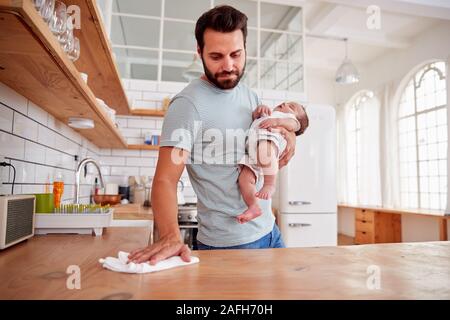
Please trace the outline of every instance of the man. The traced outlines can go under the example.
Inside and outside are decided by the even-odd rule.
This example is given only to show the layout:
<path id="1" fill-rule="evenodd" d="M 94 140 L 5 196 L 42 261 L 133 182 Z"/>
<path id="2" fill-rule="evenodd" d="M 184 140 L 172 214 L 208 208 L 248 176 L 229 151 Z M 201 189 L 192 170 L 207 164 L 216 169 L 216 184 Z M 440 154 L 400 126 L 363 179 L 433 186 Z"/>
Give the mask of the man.
<path id="1" fill-rule="evenodd" d="M 133 251 L 129 256 L 129 260 L 137 263 L 148 261 L 152 264 L 178 254 L 185 261 L 190 261 L 190 250 L 181 240 L 177 218 L 177 184 L 186 165 L 191 182 L 198 199 L 198 213 L 199 229 L 197 237 L 200 249 L 257 248 L 284 247 L 279 230 L 274 222 L 270 200 L 260 200 L 261 216 L 245 224 L 238 224 L 235 217 L 245 211 L 246 206 L 240 194 L 238 184 L 239 166 L 237 162 L 245 152 L 245 143 L 238 144 L 237 148 L 233 147 L 219 148 L 228 145 L 224 140 L 230 130 L 245 132 L 249 128 L 252 121 L 252 113 L 260 103 L 258 97 L 244 85 L 239 82 L 244 73 L 246 58 L 245 46 L 247 31 L 247 17 L 239 11 L 229 6 L 220 6 L 212 9 L 202 15 L 197 22 L 195 33 L 198 53 L 202 60 L 205 74 L 199 79 L 194 80 L 173 99 L 164 121 L 158 161 L 153 183 L 151 198 L 155 221 L 161 238 L 155 243 L 145 248 Z M 288 144 L 279 166 L 285 166 L 295 152 L 295 133 L 280 129 Z M 234 162 L 220 162 L 210 160 L 233 158 Z M 215 132 L 215 139 L 208 139 L 211 132 Z M 213 157 L 211 151 L 211 144 L 216 153 Z M 203 161 L 195 161 L 200 157 Z"/>

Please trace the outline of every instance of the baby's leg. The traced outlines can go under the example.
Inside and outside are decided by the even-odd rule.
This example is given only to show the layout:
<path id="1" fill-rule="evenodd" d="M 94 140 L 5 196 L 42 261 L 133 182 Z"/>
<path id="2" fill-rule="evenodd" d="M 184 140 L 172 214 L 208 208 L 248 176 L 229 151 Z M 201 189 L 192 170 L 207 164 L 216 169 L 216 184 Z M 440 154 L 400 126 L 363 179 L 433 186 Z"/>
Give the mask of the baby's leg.
<path id="1" fill-rule="evenodd" d="M 248 209 L 238 216 L 236 218 L 241 224 L 249 221 L 261 215 L 261 210 L 258 204 L 258 200 L 255 195 L 256 188 L 255 187 L 256 182 L 256 178 L 252 170 L 246 166 L 242 164 L 242 169 L 239 178 L 239 185 L 240 189 L 243 199 L 247 205 Z"/>
<path id="2" fill-rule="evenodd" d="M 255 194 L 257 198 L 266 199 L 270 199 L 275 191 L 276 187 L 276 176 L 278 172 L 278 149 L 272 141 L 267 140 L 263 140 L 258 143 L 258 165 L 262 168 L 264 176 L 264 182 L 263 186 L 260 191 Z"/>

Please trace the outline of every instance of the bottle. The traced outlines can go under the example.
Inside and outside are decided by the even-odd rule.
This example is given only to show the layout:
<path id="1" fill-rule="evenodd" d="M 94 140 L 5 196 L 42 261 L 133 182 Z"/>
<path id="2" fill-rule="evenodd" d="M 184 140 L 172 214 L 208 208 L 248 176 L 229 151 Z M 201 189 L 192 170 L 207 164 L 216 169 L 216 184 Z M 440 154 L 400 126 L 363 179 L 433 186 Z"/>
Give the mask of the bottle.
<path id="1" fill-rule="evenodd" d="M 64 178 L 62 172 L 58 171 L 57 171 L 54 178 L 53 186 L 54 202 L 54 206 L 55 208 L 59 208 L 61 204 L 61 201 L 64 190 Z"/>

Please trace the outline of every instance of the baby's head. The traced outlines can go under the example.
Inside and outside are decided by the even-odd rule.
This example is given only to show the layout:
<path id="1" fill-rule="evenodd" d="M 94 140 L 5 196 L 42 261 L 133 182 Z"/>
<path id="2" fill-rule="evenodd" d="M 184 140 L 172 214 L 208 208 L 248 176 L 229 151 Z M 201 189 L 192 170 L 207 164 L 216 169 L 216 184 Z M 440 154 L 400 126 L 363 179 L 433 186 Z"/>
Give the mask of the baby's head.
<path id="1" fill-rule="evenodd" d="M 293 114 L 297 119 L 300 122 L 301 126 L 299 130 L 296 133 L 297 136 L 301 134 L 305 131 L 308 126 L 309 121 L 306 113 L 301 105 L 295 102 L 284 102 L 273 109 L 275 111 L 276 111 Z"/>

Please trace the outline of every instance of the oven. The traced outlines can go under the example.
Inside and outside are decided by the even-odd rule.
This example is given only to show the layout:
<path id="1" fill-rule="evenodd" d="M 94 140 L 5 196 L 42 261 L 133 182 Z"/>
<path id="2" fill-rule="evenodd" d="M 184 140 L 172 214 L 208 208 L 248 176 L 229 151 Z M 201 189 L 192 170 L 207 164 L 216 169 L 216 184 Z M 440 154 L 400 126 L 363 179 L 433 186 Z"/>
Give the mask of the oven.
<path id="1" fill-rule="evenodd" d="M 184 243 L 188 245 L 191 250 L 197 250 L 197 234 L 198 230 L 197 211 L 197 203 L 187 203 L 178 206 L 178 221 L 180 232 L 181 237 Z M 159 234 L 156 226 L 154 223 L 152 240 L 150 243 L 156 242 L 159 238 Z"/>

